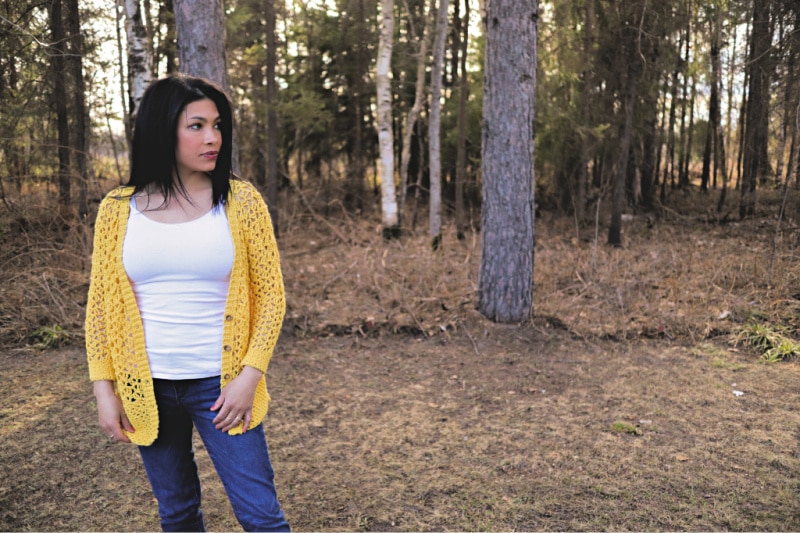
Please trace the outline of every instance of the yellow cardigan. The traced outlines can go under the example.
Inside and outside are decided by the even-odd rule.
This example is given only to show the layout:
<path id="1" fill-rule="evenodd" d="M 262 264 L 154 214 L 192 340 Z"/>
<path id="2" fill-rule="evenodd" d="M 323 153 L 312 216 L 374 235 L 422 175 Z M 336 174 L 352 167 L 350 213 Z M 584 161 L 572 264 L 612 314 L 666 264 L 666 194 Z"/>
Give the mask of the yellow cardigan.
<path id="1" fill-rule="evenodd" d="M 159 419 L 145 344 L 143 325 L 133 290 L 123 266 L 122 251 L 130 209 L 131 187 L 120 187 L 110 192 L 101 203 L 95 225 L 94 248 L 85 322 L 86 346 L 90 380 L 112 380 L 135 432 L 126 434 L 134 444 L 151 445 L 157 436 Z M 268 210 L 259 192 L 250 183 L 232 179 L 230 193 L 225 206 L 234 246 L 234 259 L 225 309 L 221 361 L 221 388 L 237 376 L 245 365 L 254 367 L 266 373 L 281 327 L 285 311 L 285 296 L 278 251 Z M 269 401 L 265 378 L 263 376 L 256 389 L 250 428 L 257 426 L 266 415 Z M 242 427 L 231 429 L 230 434 L 241 434 Z"/>

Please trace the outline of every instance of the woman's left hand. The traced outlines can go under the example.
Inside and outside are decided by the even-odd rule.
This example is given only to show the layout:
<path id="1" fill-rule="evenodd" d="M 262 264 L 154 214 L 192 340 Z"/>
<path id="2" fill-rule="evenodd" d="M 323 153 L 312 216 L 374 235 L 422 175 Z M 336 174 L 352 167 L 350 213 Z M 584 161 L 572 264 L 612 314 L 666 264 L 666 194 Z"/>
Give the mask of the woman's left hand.
<path id="1" fill-rule="evenodd" d="M 220 395 L 211 408 L 211 411 L 217 411 L 217 416 L 213 419 L 216 429 L 227 432 L 243 423 L 243 431 L 246 431 L 250 424 L 252 417 L 252 409 L 256 387 L 263 374 L 258 369 L 245 365 L 241 373 L 223 388 Z"/>

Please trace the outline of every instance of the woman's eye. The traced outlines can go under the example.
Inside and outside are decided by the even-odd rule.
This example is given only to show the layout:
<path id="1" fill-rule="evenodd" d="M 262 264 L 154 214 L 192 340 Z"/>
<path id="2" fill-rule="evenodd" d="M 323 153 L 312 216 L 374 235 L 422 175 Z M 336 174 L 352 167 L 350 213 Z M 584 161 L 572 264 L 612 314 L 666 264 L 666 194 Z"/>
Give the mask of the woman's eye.
<path id="1" fill-rule="evenodd" d="M 201 128 L 201 125 L 196 123 L 197 124 L 192 124 L 188 127 L 191 129 L 197 130 Z"/>

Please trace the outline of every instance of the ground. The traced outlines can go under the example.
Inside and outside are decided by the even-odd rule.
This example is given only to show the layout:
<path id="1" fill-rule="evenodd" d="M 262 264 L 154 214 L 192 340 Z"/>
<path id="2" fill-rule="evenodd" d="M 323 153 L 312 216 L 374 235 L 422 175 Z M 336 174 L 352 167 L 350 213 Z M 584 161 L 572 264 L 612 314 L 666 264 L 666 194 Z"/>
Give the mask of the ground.
<path id="1" fill-rule="evenodd" d="M 625 228 L 625 247 L 613 250 L 594 240 L 593 229 L 576 232 L 569 221 L 545 216 L 537 220 L 536 287 L 533 319 L 512 326 L 488 322 L 474 308 L 479 256 L 477 233 L 462 242 L 447 234 L 445 250 L 434 254 L 422 232 L 400 241 L 382 242 L 379 228 L 345 219 L 330 228 L 310 213 L 285 220 L 281 242 L 288 301 L 287 319 L 267 375 L 272 401 L 265 423 L 279 495 L 295 531 L 769 530 L 800 530 L 800 413 L 800 367 L 794 358 L 766 365 L 754 349 L 738 341 L 743 327 L 754 320 L 795 335 L 800 297 L 794 225 L 769 217 L 734 225 L 700 217 L 687 218 L 664 212 L 659 220 L 635 219 Z M 0 350 L 0 377 L 4 401 L 0 408 L 0 531 L 126 531 L 159 529 L 157 511 L 135 447 L 110 443 L 99 430 L 79 334 L 64 305 L 59 333 L 29 337 Z M 208 528 L 214 530 L 240 530 L 201 443 L 197 442 Z M 71 293 L 46 278 L 50 302 Z"/>

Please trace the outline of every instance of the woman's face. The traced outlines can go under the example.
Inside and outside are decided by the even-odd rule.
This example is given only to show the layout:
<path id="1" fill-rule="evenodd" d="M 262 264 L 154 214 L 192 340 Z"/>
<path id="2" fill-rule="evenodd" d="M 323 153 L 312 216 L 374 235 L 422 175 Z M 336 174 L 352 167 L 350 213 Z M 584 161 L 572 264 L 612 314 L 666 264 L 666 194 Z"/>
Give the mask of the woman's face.
<path id="1" fill-rule="evenodd" d="M 214 170 L 222 143 L 222 134 L 220 128 L 220 116 L 216 105 L 211 99 L 202 99 L 190 103 L 185 107 L 177 122 L 176 164 L 179 175 L 183 181 L 192 174 L 212 172 Z"/>

